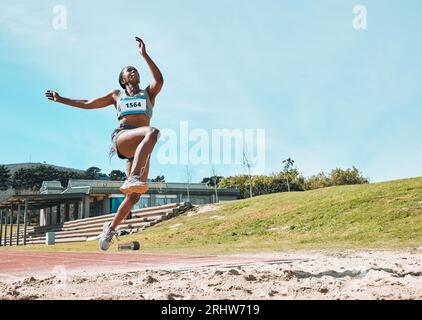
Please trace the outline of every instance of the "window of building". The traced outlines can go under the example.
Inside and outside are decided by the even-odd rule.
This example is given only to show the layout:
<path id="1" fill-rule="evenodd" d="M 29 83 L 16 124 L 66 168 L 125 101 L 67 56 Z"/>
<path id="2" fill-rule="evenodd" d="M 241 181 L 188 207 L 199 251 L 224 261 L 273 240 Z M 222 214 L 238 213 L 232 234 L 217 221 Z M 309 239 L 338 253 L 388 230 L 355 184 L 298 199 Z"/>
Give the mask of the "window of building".
<path id="1" fill-rule="evenodd" d="M 140 199 L 135 205 L 133 209 L 135 210 L 138 209 L 145 208 L 149 207 L 149 195 L 142 195 Z"/>
<path id="2" fill-rule="evenodd" d="M 112 197 L 110 200 L 110 209 L 111 213 L 116 213 L 121 203 L 123 202 L 124 198 L 125 197 Z"/>
<path id="3" fill-rule="evenodd" d="M 156 195 L 155 205 L 158 206 L 174 203 L 177 203 L 177 195 Z"/>

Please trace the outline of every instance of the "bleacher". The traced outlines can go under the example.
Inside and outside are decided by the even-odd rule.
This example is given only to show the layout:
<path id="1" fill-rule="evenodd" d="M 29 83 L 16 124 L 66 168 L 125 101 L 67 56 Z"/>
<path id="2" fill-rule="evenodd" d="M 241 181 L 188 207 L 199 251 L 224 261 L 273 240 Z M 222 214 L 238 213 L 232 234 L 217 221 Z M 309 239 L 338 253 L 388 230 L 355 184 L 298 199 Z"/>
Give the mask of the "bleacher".
<path id="1" fill-rule="evenodd" d="M 98 236 L 102 231 L 103 224 L 106 222 L 111 222 L 116 214 L 108 214 L 101 216 L 69 221 L 60 224 L 28 228 L 28 231 L 26 244 L 44 244 L 46 240 L 46 233 L 51 232 L 55 232 L 55 243 L 71 242 L 86 241 L 90 238 Z M 132 217 L 123 221 L 118 227 L 118 231 L 124 230 L 130 233 L 134 233 L 139 232 L 160 222 L 188 210 L 193 206 L 189 203 L 175 203 L 156 207 L 152 207 L 135 210 L 132 210 Z M 23 226 L 21 226 L 19 234 L 19 244 L 23 245 Z M 16 245 L 17 239 L 17 234 L 12 234 L 12 245 Z M 6 245 L 10 245 L 10 237 L 8 236 L 6 240 Z M 4 245 L 3 240 L 1 245 Z"/>

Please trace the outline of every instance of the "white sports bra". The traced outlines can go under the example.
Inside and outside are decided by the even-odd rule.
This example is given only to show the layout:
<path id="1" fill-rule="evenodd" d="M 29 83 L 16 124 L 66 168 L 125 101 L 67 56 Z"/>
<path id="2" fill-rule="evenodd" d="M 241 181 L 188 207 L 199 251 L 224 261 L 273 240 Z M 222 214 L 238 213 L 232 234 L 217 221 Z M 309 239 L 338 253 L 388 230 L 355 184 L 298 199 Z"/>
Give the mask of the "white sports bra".
<path id="1" fill-rule="evenodd" d="M 147 90 L 143 90 L 141 89 L 139 93 L 134 96 L 128 96 L 125 91 L 120 91 L 120 95 L 117 102 L 117 114 L 119 121 L 122 116 L 133 114 L 144 114 L 151 118 L 153 114 L 153 106 L 149 98 Z"/>

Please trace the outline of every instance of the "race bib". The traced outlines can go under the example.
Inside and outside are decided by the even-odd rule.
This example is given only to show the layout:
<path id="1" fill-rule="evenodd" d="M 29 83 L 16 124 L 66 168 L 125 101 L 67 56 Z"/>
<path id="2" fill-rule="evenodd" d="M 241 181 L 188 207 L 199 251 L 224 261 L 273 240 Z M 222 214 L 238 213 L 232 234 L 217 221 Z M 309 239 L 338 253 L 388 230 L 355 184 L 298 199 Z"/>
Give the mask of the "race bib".
<path id="1" fill-rule="evenodd" d="M 122 114 L 123 115 L 133 113 L 145 113 L 146 111 L 147 106 L 146 97 L 142 97 L 136 96 L 138 97 L 126 97 L 121 99 L 118 108 L 118 112 Z"/>

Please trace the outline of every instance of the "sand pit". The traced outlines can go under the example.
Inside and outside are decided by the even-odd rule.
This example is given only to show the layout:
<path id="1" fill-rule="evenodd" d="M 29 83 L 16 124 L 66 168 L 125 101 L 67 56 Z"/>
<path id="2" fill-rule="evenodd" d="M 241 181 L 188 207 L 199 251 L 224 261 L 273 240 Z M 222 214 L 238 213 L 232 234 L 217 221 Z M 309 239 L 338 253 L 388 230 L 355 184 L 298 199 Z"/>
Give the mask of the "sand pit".
<path id="1" fill-rule="evenodd" d="M 271 253 L 255 255 L 237 255 L 232 264 L 229 256 L 225 256 L 225 261 L 210 265 L 208 260 L 204 263 L 193 264 L 189 262 L 169 265 L 162 264 L 158 265 L 137 266 L 131 270 L 115 266 L 102 270 L 84 269 L 58 268 L 49 274 L 36 272 L 24 271 L 14 278 L 3 276 L 0 281 L 0 299 L 191 299 L 422 299 L 422 254 L 420 250 L 401 251 L 296 252 L 292 253 Z M 249 258 L 242 262 L 241 256 Z M 259 258 L 254 263 L 252 257 Z"/>

